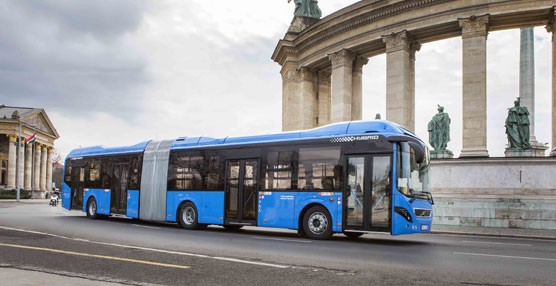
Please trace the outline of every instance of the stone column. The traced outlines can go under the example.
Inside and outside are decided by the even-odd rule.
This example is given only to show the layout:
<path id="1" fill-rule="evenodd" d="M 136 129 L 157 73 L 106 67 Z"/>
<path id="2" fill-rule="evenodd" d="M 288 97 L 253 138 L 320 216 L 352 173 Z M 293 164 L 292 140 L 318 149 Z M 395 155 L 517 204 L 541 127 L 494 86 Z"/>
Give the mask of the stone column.
<path id="1" fill-rule="evenodd" d="M 318 74 L 318 126 L 322 126 L 325 125 L 330 124 L 331 102 L 331 73 L 326 71 L 319 71 Z"/>
<path id="2" fill-rule="evenodd" d="M 48 147 L 47 150 L 46 170 L 46 191 L 51 191 L 52 189 L 52 161 L 53 151 L 53 147 Z"/>
<path id="3" fill-rule="evenodd" d="M 520 62 L 520 97 L 522 106 L 527 107 L 530 113 L 530 142 L 532 149 L 532 157 L 544 157 L 547 147 L 543 144 L 538 142 L 535 135 L 535 62 L 534 39 L 534 28 L 521 28 Z"/>
<path id="4" fill-rule="evenodd" d="M 362 67 L 368 63 L 368 59 L 364 57 L 357 56 L 353 64 L 352 87 L 351 115 L 351 120 L 362 120 Z"/>
<path id="5" fill-rule="evenodd" d="M 553 17 L 548 24 L 546 28 L 549 33 L 552 33 L 552 148 L 550 156 L 556 156 L 556 9 L 555 7 Z"/>
<path id="6" fill-rule="evenodd" d="M 46 191 L 47 187 L 46 186 L 46 176 L 47 156 L 47 146 L 43 145 L 41 147 L 41 155 L 40 174 L 40 190 L 42 191 Z"/>
<path id="7" fill-rule="evenodd" d="M 38 143 L 35 143 L 35 153 L 34 160 L 33 189 L 34 191 L 40 190 L 40 174 L 41 150 L 40 146 L 42 146 Z"/>
<path id="8" fill-rule="evenodd" d="M 486 85 L 487 81 L 486 66 L 486 43 L 488 32 L 489 15 L 486 15 L 477 17 L 473 16 L 465 19 L 459 19 L 459 24 L 462 28 L 463 56 L 463 133 L 462 143 L 463 147 L 460 157 L 488 157 L 487 144 L 487 108 Z"/>
<path id="9" fill-rule="evenodd" d="M 411 76 L 415 73 L 411 71 L 410 56 L 410 49 L 411 41 L 409 33 L 406 30 L 398 33 L 393 33 L 389 35 L 383 36 L 383 40 L 386 45 L 387 67 L 386 110 L 386 119 L 401 125 L 414 132 L 414 118 L 411 117 L 414 113 L 414 99 L 411 92 Z"/>
<path id="10" fill-rule="evenodd" d="M 315 127 L 316 123 L 316 116 L 314 113 L 316 105 L 316 91 L 315 87 L 316 75 L 315 71 L 306 67 L 300 68 L 300 102 L 299 111 L 300 125 L 301 123 L 300 129 L 309 129 Z"/>
<path id="11" fill-rule="evenodd" d="M 299 115 L 298 90 L 299 92 L 299 72 L 297 69 L 297 64 L 291 62 L 287 62 L 282 68 L 281 73 L 283 82 L 282 89 L 282 127 L 283 131 L 287 131 L 298 130 L 300 127 L 298 115 Z"/>
<path id="12" fill-rule="evenodd" d="M 25 138 L 21 138 L 18 144 L 19 144 L 20 149 L 16 151 L 18 157 L 18 161 L 19 167 L 18 166 L 19 174 L 19 183 L 20 189 L 24 189 L 24 166 L 25 156 L 26 156 L 24 148 L 25 148 L 24 143 Z"/>
<path id="13" fill-rule="evenodd" d="M 353 74 L 353 62 L 356 56 L 351 51 L 344 49 L 328 56 L 332 64 L 331 85 L 331 116 L 330 121 L 333 123 L 345 121 L 350 121 L 352 117 L 351 112 L 351 107 L 353 87 L 352 88 L 353 80 L 352 78 Z"/>
<path id="14" fill-rule="evenodd" d="M 10 190 L 16 189 L 16 167 L 17 153 L 16 149 L 17 145 L 17 136 L 13 135 L 8 135 L 9 142 L 8 145 L 8 165 L 7 176 L 8 174 L 7 181 L 7 189 Z"/>
<path id="15" fill-rule="evenodd" d="M 413 108 L 410 109 L 410 126 L 414 126 L 413 127 L 412 131 L 415 131 L 415 70 L 416 52 L 420 51 L 421 45 L 419 42 L 412 42 L 410 46 L 410 52 L 409 56 L 410 62 L 410 69 L 409 67 L 410 73 L 410 104 Z"/>
<path id="16" fill-rule="evenodd" d="M 24 180 L 24 189 L 27 190 L 31 190 L 32 172 L 32 158 L 33 154 L 32 153 L 32 144 L 28 144 L 25 148 L 25 153 Z"/>

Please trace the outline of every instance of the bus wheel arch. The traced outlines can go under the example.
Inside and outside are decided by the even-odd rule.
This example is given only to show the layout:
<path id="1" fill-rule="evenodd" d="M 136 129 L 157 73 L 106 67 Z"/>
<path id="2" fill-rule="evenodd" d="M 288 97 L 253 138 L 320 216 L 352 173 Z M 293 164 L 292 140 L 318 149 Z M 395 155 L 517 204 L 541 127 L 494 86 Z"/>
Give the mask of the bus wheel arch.
<path id="1" fill-rule="evenodd" d="M 313 239 L 327 239 L 331 237 L 332 233 L 333 224 L 332 217 L 329 210 L 321 203 L 314 202 L 309 204 L 303 208 L 299 215 L 298 228 L 298 235 L 303 237 L 307 237 Z M 327 222 L 327 226 L 326 230 L 322 233 L 318 234 L 312 233 L 307 223 L 308 219 L 311 214 L 308 213 L 319 213 L 323 215 L 326 222 Z"/>
<path id="2" fill-rule="evenodd" d="M 176 221 L 182 228 L 190 230 L 196 230 L 201 228 L 201 224 L 198 223 L 199 215 L 198 209 L 195 204 L 190 200 L 185 200 L 179 204 L 177 211 L 177 217 Z"/>

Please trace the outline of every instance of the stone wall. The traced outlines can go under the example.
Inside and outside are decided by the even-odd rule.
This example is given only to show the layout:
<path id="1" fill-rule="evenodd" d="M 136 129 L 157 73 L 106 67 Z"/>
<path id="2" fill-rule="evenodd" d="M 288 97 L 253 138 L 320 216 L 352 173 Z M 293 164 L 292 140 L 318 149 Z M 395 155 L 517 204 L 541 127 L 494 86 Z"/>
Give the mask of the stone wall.
<path id="1" fill-rule="evenodd" d="M 485 158 L 483 159 L 461 159 L 433 160 L 431 164 L 431 181 L 432 191 L 435 201 L 433 222 L 437 225 L 464 226 L 529 229 L 545 229 L 556 230 L 556 158 L 528 158 L 524 159 L 506 158 Z"/>

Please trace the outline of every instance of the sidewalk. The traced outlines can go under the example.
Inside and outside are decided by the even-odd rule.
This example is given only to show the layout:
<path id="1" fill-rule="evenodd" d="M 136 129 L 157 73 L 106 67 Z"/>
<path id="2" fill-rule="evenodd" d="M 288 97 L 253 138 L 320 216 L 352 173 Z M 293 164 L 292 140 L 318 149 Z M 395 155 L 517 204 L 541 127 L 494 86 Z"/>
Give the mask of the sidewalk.
<path id="1" fill-rule="evenodd" d="M 42 272 L 39 270 L 25 270 L 8 267 L 0 265 L 0 277 L 2 277 L 2 281 L 9 281 L 10 285 L 56 285 L 67 286 L 80 285 L 87 286 L 100 285 L 104 286 L 115 285 L 130 285 L 126 284 L 107 282 L 101 280 L 71 277 L 71 273 L 62 273 L 58 274 Z"/>
<path id="2" fill-rule="evenodd" d="M 442 225 L 432 225 L 432 233 L 441 234 L 475 235 L 480 236 L 489 236 L 512 237 L 517 238 L 540 239 L 545 239 L 556 240 L 556 230 L 549 230 L 527 229 L 503 228 L 481 227 L 453 226 Z"/>

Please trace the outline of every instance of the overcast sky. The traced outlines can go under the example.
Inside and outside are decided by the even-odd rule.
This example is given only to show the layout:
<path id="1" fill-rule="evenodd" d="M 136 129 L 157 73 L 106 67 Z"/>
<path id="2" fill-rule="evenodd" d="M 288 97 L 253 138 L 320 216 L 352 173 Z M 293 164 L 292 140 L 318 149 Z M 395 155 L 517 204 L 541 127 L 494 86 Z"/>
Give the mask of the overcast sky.
<path id="1" fill-rule="evenodd" d="M 5 0 L 0 2 L 0 104 L 44 108 L 61 136 L 55 146 L 64 154 L 80 146 L 103 145 L 112 146 L 132 144 L 149 139 L 164 139 L 182 136 L 213 136 L 218 137 L 281 132 L 281 87 L 280 66 L 270 59 L 277 42 L 284 34 L 293 16 L 293 4 L 283 0 L 250 1 L 210 0 L 141 1 Z M 428 139 L 426 124 L 436 112 L 436 104 L 444 105 L 452 120 L 452 140 L 448 148 L 459 154 L 461 147 L 461 38 L 454 38 L 424 45 L 417 56 L 416 75 L 416 122 L 418 135 Z M 488 148 L 491 156 L 502 156 L 506 142 L 503 126 L 507 110 L 518 95 L 519 73 L 519 29 L 490 33 L 488 43 Z M 550 36 L 542 27 L 535 28 L 536 72 L 536 135 L 540 142 L 550 143 Z M 370 58 L 369 64 L 364 67 L 363 119 L 373 119 L 376 113 L 385 113 L 385 55 Z M 325 16 L 356 1 L 352 0 L 321 0 L 319 4 Z"/>

